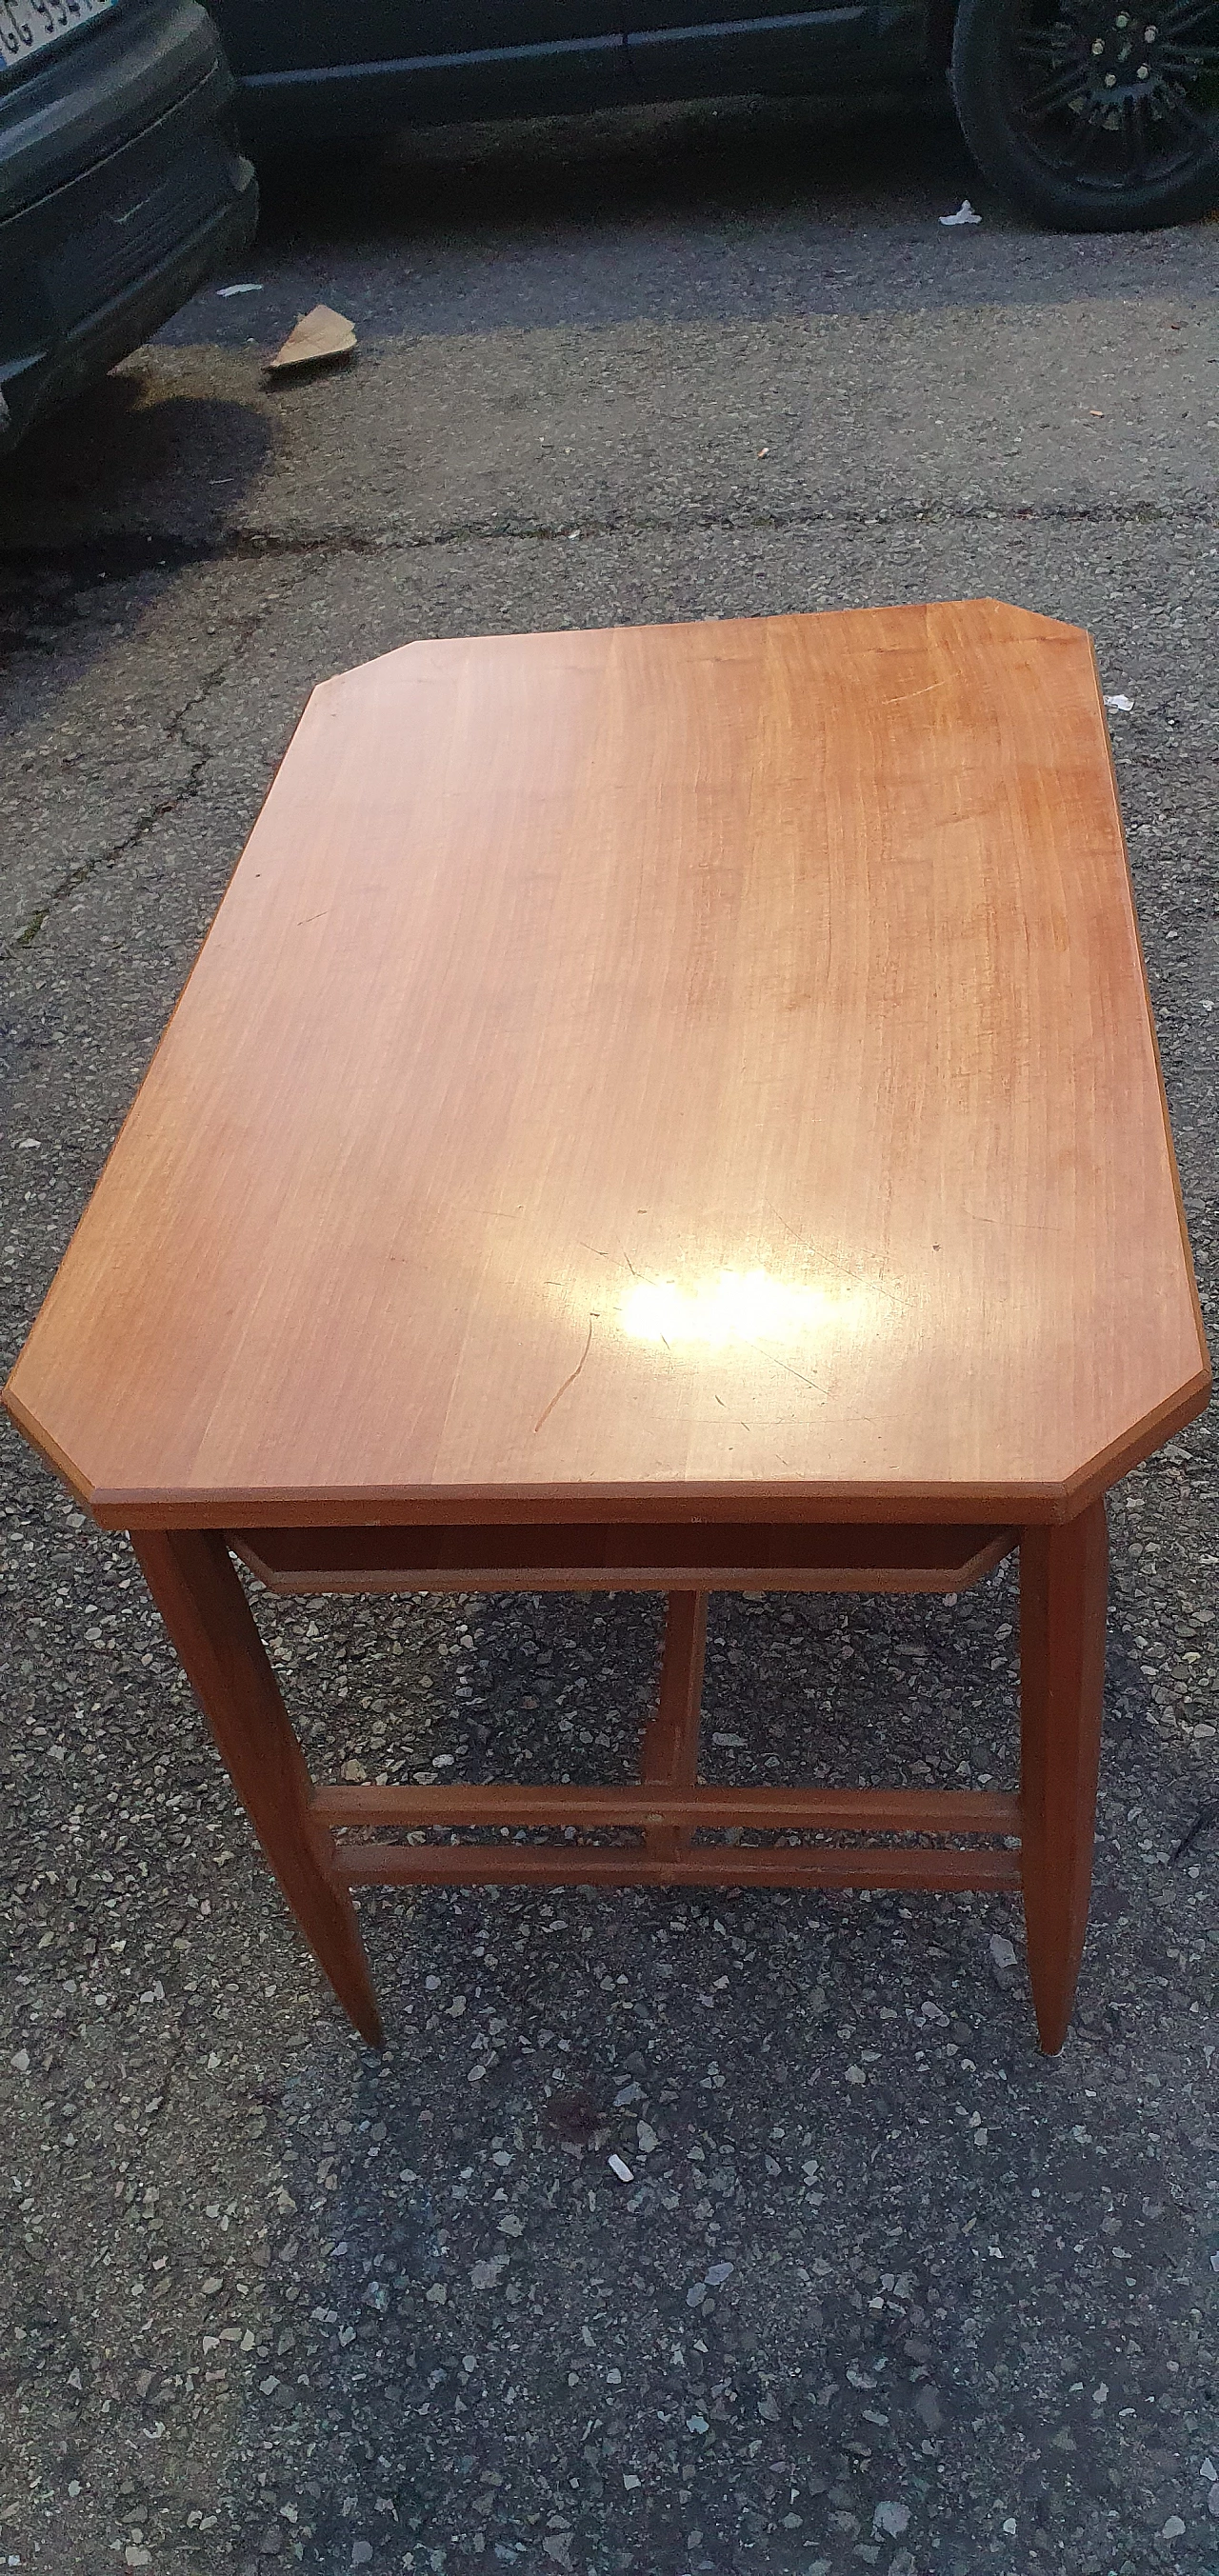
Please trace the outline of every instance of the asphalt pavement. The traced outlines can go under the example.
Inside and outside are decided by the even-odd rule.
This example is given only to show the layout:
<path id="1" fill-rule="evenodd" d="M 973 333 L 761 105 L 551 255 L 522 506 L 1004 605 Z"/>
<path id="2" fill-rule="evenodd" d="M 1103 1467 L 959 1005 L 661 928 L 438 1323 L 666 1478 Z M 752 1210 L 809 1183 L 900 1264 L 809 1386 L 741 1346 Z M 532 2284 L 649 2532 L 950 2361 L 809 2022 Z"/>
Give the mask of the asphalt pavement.
<path id="1" fill-rule="evenodd" d="M 3 1433 L 3 2110 L 8 2211 L 0 2262 L 0 2567 L 250 2576 L 267 2567 L 587 2576 L 939 2576 L 1219 2571 L 1219 2187 L 1214 2076 L 1218 1857 L 1215 1438 L 1203 1419 L 1113 1496 L 1113 1588 L 1095 1900 L 1075 2025 L 1059 2060 L 1036 2053 L 1017 1906 L 1000 1897 L 477 1890 L 359 1899 L 391 2042 L 378 2060 L 344 2026 L 270 1884 L 121 1539 L 99 1535 L 8 1429 Z M 1020 225 L 976 182 L 950 124 L 925 117 L 835 121 L 787 104 L 407 138 L 382 161 L 288 162 L 267 173 L 264 230 L 230 297 L 207 288 L 152 346 L 24 448 L 0 476 L 2 1359 L 15 1354 L 171 1007 L 314 680 L 414 637 L 995 594 L 1091 628 L 1112 713 L 1115 756 L 1204 1310 L 1215 1316 L 1215 1137 L 1219 228 L 1068 241 Z M 312 1759 L 333 1773 L 623 1777 L 656 1679 L 656 1605 L 595 1597 L 257 1604 Z M 1014 1583 L 1009 1567 L 961 1602 L 716 1599 L 706 1689 L 708 1776 L 1009 1783 L 1014 1778 Z M 351 315 L 359 351 L 339 372 L 270 384 L 263 361 L 315 301 Z M 968 191 L 982 226 L 940 227 Z"/>

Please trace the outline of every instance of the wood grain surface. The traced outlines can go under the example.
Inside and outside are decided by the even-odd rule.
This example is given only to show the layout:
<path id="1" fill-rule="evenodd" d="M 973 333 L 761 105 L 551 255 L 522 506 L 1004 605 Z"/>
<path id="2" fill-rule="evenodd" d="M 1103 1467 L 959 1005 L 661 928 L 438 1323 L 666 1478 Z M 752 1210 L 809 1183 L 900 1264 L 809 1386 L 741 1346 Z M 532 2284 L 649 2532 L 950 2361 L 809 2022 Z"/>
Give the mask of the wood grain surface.
<path id="1" fill-rule="evenodd" d="M 631 1518 L 659 1506 L 796 1516 L 1051 1521 L 1066 1516 L 1201 1408 L 1208 1383 L 1093 656 L 1086 634 L 992 602 L 411 645 L 314 692 L 188 986 L 6 1392 L 12 1414 L 108 1525 L 241 1525 L 606 1507 Z"/>

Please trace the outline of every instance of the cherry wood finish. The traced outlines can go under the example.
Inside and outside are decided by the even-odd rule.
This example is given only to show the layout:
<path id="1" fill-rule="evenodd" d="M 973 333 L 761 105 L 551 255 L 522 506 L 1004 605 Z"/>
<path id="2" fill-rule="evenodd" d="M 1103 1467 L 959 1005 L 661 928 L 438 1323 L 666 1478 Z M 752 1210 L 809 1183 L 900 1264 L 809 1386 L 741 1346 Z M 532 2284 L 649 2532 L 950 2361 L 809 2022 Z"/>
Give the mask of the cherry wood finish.
<path id="1" fill-rule="evenodd" d="M 1018 1544 L 1017 1530 L 960 1526 L 776 1525 L 531 1524 L 522 1526 L 252 1530 L 227 1533 L 233 1551 L 272 1593 L 333 1593 L 590 1590 L 674 1591 L 683 1584 L 702 1589 L 956 1594 L 975 1584 Z"/>
<path id="2" fill-rule="evenodd" d="M 1071 2012 L 1086 1929 L 1090 1893 L 1104 1673 L 1108 1550 L 1105 1504 L 1098 1501 L 1065 1528 L 1026 1532 L 1021 1551 L 1020 1637 L 1022 1766 L 1021 1799 L 1022 1872 L 1029 1970 L 1042 2047 L 1051 2054 L 1062 2046 Z"/>
<path id="3" fill-rule="evenodd" d="M 904 1790 L 900 1789 L 690 1788 L 675 1791 L 644 1781 L 636 1787 L 582 1788 L 570 1784 L 504 1787 L 475 1784 L 322 1786 L 314 1792 L 310 1812 L 314 1821 L 339 1830 L 381 1825 L 406 1829 L 443 1826 L 638 1828 L 667 1822 L 697 1830 L 823 1831 L 1020 1837 L 1021 1809 L 1018 1797 L 1000 1792 Z"/>
<path id="4" fill-rule="evenodd" d="M 312 1783 L 238 1577 L 222 1540 L 215 1532 L 141 1532 L 132 1539 L 146 1581 L 275 1876 L 302 1932 L 352 2021 L 371 2045 L 380 2047 L 383 2034 L 367 1961 L 350 1901 L 336 1873 L 332 1843 L 309 1816 Z"/>
<path id="5" fill-rule="evenodd" d="M 522 1517 L 593 1500 L 597 1519 L 765 1500 L 767 1519 L 1062 1521 L 1199 1409 L 1207 1381 L 1093 654 L 1083 632 L 989 601 L 726 623 L 411 644 L 316 690 L 173 1019 L 7 1389 L 11 1411 L 107 1526 L 229 1526 L 450 1516 L 492 1500 Z"/>
<path id="6" fill-rule="evenodd" d="M 648 1791 L 694 1790 L 697 1779 L 698 1744 L 706 1639 L 708 1597 L 705 1590 L 672 1592 L 668 1600 L 665 1641 L 658 1704 L 643 1741 L 640 1778 Z M 655 1857 L 671 1858 L 689 1845 L 690 1831 L 681 1818 L 663 1817 L 654 1804 L 644 1830 L 647 1851 Z"/>
<path id="7" fill-rule="evenodd" d="M 159 1051 L 6 1389 L 8 1411 L 103 1526 L 126 1528 L 272 1868 L 333 1989 L 370 2042 L 381 2029 L 348 1889 L 366 1881 L 1022 1888 L 1041 2044 L 1062 2044 L 1086 1926 L 1103 1668 L 1106 1487 L 1203 1407 L 1209 1383 L 1093 656 L 1082 632 L 987 601 L 804 618 L 413 645 L 315 691 Z M 276 1592 L 642 1588 L 670 1597 L 660 1692 L 634 1787 L 312 1788 L 229 1550 Z M 1021 1544 L 1022 1779 L 1019 1793 L 709 1788 L 698 1783 L 700 1684 L 709 1589 L 961 1591 Z"/>
<path id="8" fill-rule="evenodd" d="M 605 1851 L 574 1845 L 545 1850 L 508 1846 L 385 1847 L 345 1845 L 334 1861 L 335 1876 L 348 1886 L 362 1884 L 669 1885 L 840 1887 L 901 1890 L 913 1888 L 945 1892 L 1015 1890 L 1021 1885 L 1018 1856 L 1006 1850 L 867 1849 L 860 1847 L 740 1847 L 721 1853 L 699 1848 L 663 1858 L 621 1850 Z"/>

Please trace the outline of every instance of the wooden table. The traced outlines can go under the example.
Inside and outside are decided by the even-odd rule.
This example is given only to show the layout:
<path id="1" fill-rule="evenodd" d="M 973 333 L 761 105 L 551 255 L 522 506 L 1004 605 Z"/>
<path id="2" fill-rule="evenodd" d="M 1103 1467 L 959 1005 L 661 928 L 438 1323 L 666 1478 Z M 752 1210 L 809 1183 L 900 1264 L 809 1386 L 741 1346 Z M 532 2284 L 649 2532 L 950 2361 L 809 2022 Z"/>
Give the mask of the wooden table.
<path id="1" fill-rule="evenodd" d="M 1107 1488 L 1202 1408 L 1209 1385 L 1093 655 L 1085 633 L 990 601 L 769 620 L 411 644 L 315 691 L 173 1018 L 4 1395 L 12 1416 L 104 1528 L 125 1528 L 282 1890 L 340 1999 L 370 2042 L 381 2027 L 349 1890 L 361 1881 L 703 1883 L 1022 1889 L 1042 2046 L 1063 2041 L 1086 1927 L 1103 1672 Z M 636 1787 L 312 1786 L 232 1558 L 277 1592 L 659 1589 L 670 1601 L 663 1671 Z M 1022 1773 L 1019 1792 L 700 1788 L 696 1747 L 709 1590 L 960 1592 L 1020 1547 Z"/>

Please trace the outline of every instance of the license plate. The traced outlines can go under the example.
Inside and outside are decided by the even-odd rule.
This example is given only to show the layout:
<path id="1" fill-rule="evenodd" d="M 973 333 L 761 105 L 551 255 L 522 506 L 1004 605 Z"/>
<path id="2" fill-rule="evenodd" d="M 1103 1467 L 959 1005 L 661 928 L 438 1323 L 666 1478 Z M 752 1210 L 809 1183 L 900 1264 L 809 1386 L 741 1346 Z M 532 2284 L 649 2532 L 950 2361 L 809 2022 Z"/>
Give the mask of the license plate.
<path id="1" fill-rule="evenodd" d="M 0 70 L 9 70 L 30 59 L 86 23 L 110 11 L 115 0 L 0 0 Z"/>

